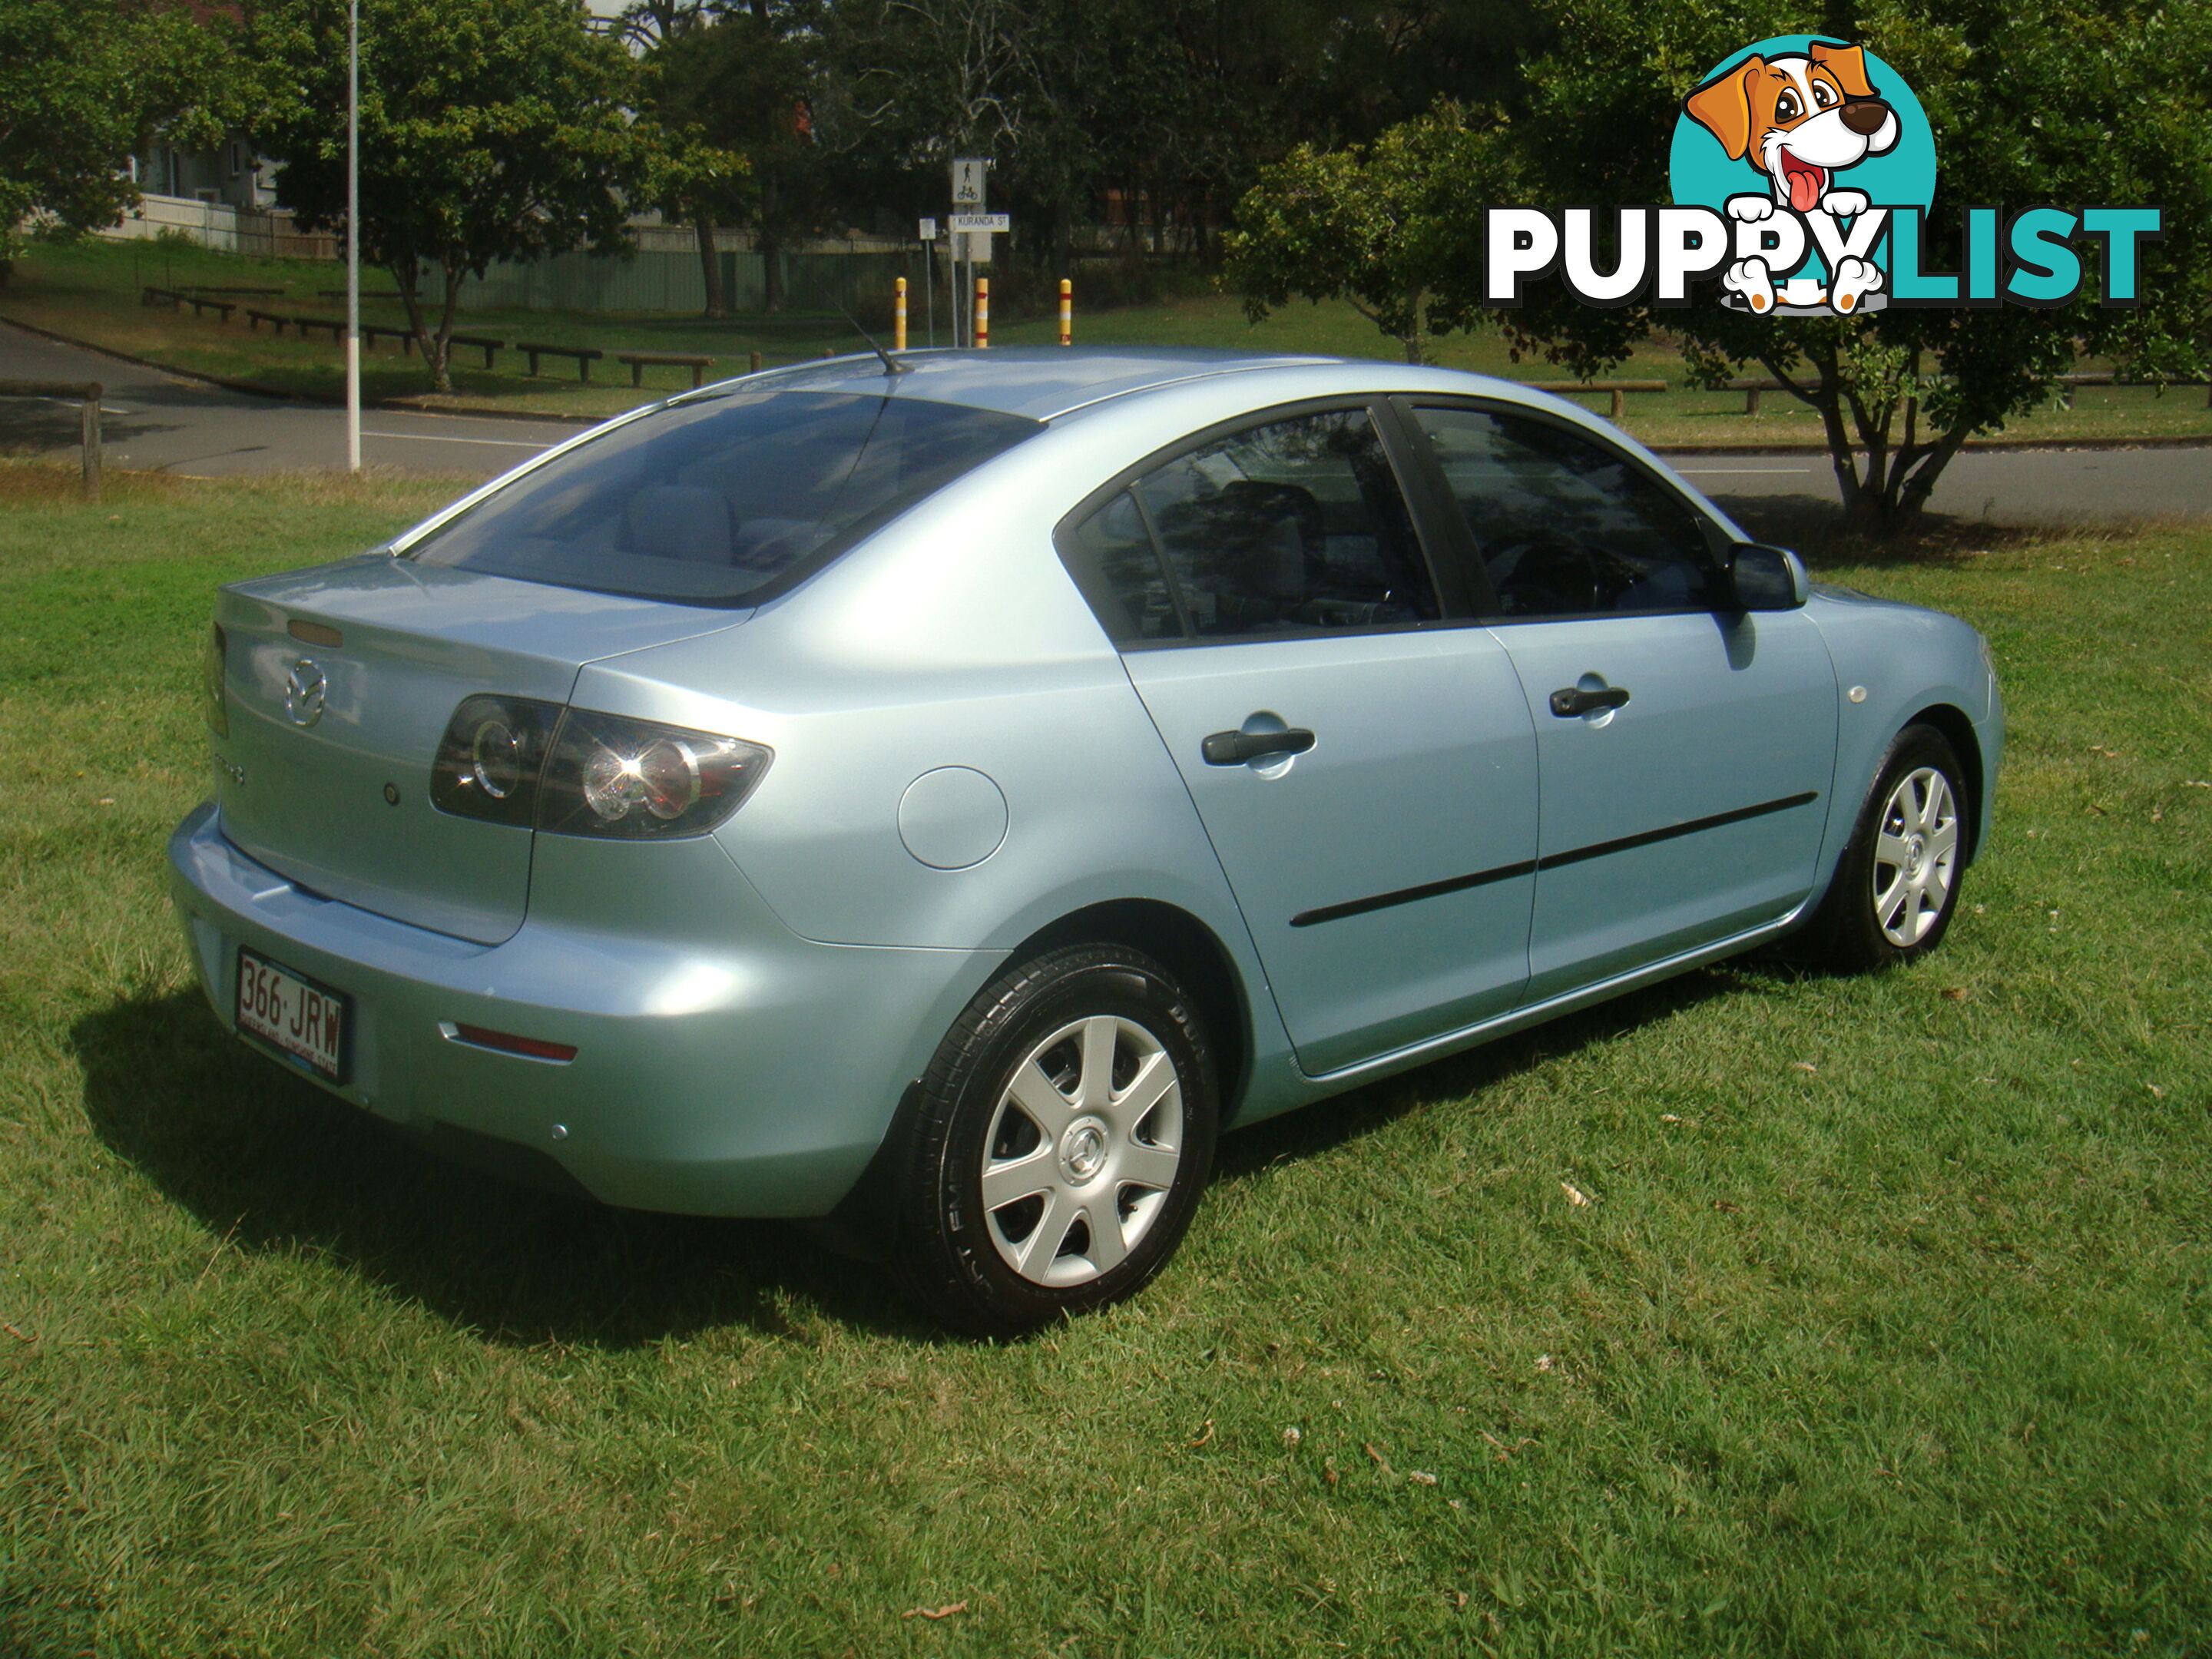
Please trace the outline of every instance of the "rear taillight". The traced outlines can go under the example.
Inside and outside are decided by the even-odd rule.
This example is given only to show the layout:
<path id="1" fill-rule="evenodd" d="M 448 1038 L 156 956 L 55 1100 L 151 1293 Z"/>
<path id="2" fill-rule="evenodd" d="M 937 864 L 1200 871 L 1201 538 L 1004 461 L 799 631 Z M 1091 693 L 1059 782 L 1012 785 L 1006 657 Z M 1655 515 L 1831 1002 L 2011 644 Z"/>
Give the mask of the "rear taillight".
<path id="1" fill-rule="evenodd" d="M 208 725 L 218 738 L 228 738 L 227 694 L 227 635 L 220 624 L 212 624 L 204 648 L 202 690 L 204 714 Z"/>
<path id="2" fill-rule="evenodd" d="M 521 698 L 483 695 L 465 699 L 448 724 L 433 769 L 433 805 L 449 813 L 566 835 L 668 839 L 706 834 L 727 818 L 750 793 L 773 756 L 767 748 L 732 738 Z"/>
<path id="3" fill-rule="evenodd" d="M 526 828 L 534 821 L 539 776 L 562 713 L 561 705 L 532 699 L 482 695 L 465 699 L 457 708 L 441 742 L 433 772 L 431 799 L 436 807 L 449 813 Z"/>
<path id="4" fill-rule="evenodd" d="M 773 756 L 768 748 L 732 738 L 573 708 L 562 722 L 544 776 L 538 828 L 552 833 L 629 838 L 672 838 L 705 834 L 728 818 L 757 786 Z"/>

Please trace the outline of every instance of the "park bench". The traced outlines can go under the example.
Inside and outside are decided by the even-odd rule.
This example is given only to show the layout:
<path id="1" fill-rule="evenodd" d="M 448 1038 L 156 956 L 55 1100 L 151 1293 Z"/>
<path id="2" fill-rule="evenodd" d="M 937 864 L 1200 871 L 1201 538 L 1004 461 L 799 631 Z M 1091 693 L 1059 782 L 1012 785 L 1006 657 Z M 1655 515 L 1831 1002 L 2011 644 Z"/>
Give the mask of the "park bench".
<path id="1" fill-rule="evenodd" d="M 217 311 L 221 321 L 228 322 L 230 313 L 238 307 L 235 302 L 204 298 L 190 292 L 149 286 L 142 289 L 142 305 L 166 305 L 173 310 L 185 304 L 191 305 L 196 317 L 208 309 Z"/>
<path id="2" fill-rule="evenodd" d="M 282 297 L 288 291 L 283 287 L 191 285 L 180 285 L 176 291 L 181 295 L 225 295 L 252 297 Z"/>
<path id="3" fill-rule="evenodd" d="M 471 335 L 455 334 L 449 337 L 448 347 L 465 347 L 482 350 L 483 354 L 483 366 L 488 371 L 494 368 L 495 352 L 504 349 L 507 343 L 502 340 Z"/>
<path id="4" fill-rule="evenodd" d="M 1747 378 L 1730 380 L 1724 389 L 1733 392 L 1740 392 L 1745 394 L 1744 415 L 1754 416 L 1759 413 L 1762 394 L 1772 392 L 1782 392 L 1788 389 L 1780 380 L 1773 379 Z"/>
<path id="5" fill-rule="evenodd" d="M 577 348 L 538 343 L 517 342 L 514 349 L 526 354 L 529 366 L 528 374 L 534 378 L 539 374 L 539 360 L 542 356 L 566 356 L 577 361 L 580 381 L 589 381 L 591 362 L 604 358 L 605 353 L 599 349 Z"/>
<path id="6" fill-rule="evenodd" d="M 370 290 L 364 289 L 359 296 L 364 300 L 398 300 L 403 297 L 398 290 Z M 317 297 L 326 300 L 343 300 L 348 297 L 348 289 L 317 290 Z"/>
<path id="7" fill-rule="evenodd" d="M 275 333 L 281 337 L 287 325 L 295 327 L 302 338 L 306 338 L 312 330 L 327 331 L 334 344 L 343 339 L 345 325 L 343 320 L 276 313 L 248 307 L 246 312 L 250 331 L 257 331 L 260 322 L 271 323 Z"/>
<path id="8" fill-rule="evenodd" d="M 377 341 L 387 337 L 399 341 L 403 356 L 412 354 L 416 343 L 416 336 L 412 329 L 377 325 L 362 325 L 361 333 L 365 349 L 374 352 Z"/>
<path id="9" fill-rule="evenodd" d="M 1625 395 L 1631 392 L 1664 392 L 1668 384 L 1662 380 L 1579 381 L 1523 382 L 1528 389 L 1561 395 L 1601 392 L 1609 394 L 1609 417 L 1616 421 L 1625 415 Z"/>
<path id="10" fill-rule="evenodd" d="M 704 374 L 716 361 L 712 356 L 662 352 L 639 351 L 616 354 L 616 361 L 631 366 L 634 387 L 641 386 L 644 368 L 648 366 L 668 366 L 688 367 L 691 371 L 691 386 L 696 389 L 702 385 Z"/>

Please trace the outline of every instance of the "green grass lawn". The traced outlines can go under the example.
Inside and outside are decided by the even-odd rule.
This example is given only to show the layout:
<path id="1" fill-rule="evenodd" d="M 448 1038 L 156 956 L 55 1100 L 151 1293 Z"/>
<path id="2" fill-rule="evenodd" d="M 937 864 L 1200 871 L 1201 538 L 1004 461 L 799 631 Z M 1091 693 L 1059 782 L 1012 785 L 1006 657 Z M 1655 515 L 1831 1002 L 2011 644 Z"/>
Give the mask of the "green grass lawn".
<path id="1" fill-rule="evenodd" d="M 143 285 L 286 286 L 294 299 L 245 301 L 260 308 L 340 317 L 342 304 L 314 296 L 343 283 L 341 268 L 327 262 L 252 258 L 167 242 L 35 245 L 0 295 L 0 315 L 187 370 L 331 399 L 343 395 L 343 356 L 325 336 L 308 341 L 247 331 L 242 312 L 231 323 L 139 304 Z M 453 396 L 429 398 L 424 369 L 391 343 L 364 358 L 365 396 L 570 415 L 611 415 L 688 384 L 688 370 L 653 368 L 647 390 L 633 390 L 612 354 L 629 349 L 713 354 L 718 375 L 744 372 L 756 349 L 772 365 L 861 348 L 845 319 L 828 313 L 741 316 L 719 322 L 667 313 L 586 313 L 464 308 L 459 330 L 504 339 L 599 347 L 609 354 L 589 386 L 579 384 L 571 364 L 545 358 L 544 376 L 532 380 L 520 356 L 503 353 L 490 373 L 471 349 L 454 352 Z M 1255 326 L 1235 296 L 1218 295 L 1092 313 L 1079 296 L 1075 337 L 1082 343 L 1176 345 L 1395 357 L 1399 348 L 1346 305 L 1295 303 Z M 1655 342 L 1619 370 L 1614 379 L 1668 380 L 1667 393 L 1630 395 L 1624 425 L 1651 444 L 1742 447 L 1822 442 L 1819 416 L 1787 394 L 1767 394 L 1756 417 L 1744 415 L 1742 394 L 1688 390 L 1680 352 Z M 2081 388 L 2071 409 L 2051 408 L 2012 423 L 2007 435 L 2042 439 L 2212 436 L 2212 414 L 2203 387 Z M 1534 360 L 1515 363 L 1501 335 L 1489 331 L 1438 342 L 1436 356 L 1445 366 L 1522 380 L 1563 380 L 1565 371 Z M 1058 338 L 1054 318 L 997 321 L 992 337 L 1000 345 L 1050 344 Z M 400 327 L 404 316 L 397 301 L 365 301 L 364 321 Z M 926 341 L 919 294 L 914 299 L 910 344 Z M 389 289 L 387 274 L 365 272 L 365 290 Z M 1599 393 L 1581 399 L 1602 414 L 1610 398 Z"/>
<path id="2" fill-rule="evenodd" d="M 112 478 L 106 503 L 78 505 L 65 471 L 0 465 L 0 1654 L 58 1655 L 2204 1655 L 2212 1623 L 2212 788 L 2203 619 L 2212 605 L 2212 532 L 1942 543 L 1916 561 L 1828 555 L 1826 574 L 1962 613 L 1992 637 L 2014 718 L 1996 834 L 1937 957 L 1881 979 L 1797 978 L 1758 964 L 1714 969 L 1235 1137 L 1182 1256 L 1138 1303 L 1012 1346 L 964 1346 L 918 1326 L 870 1275 L 784 1229 L 594 1210 L 439 1166 L 226 1038 L 195 989 L 163 896 L 162 839 L 204 787 L 197 658 L 216 582 L 361 549 L 441 500 L 436 483 Z"/>

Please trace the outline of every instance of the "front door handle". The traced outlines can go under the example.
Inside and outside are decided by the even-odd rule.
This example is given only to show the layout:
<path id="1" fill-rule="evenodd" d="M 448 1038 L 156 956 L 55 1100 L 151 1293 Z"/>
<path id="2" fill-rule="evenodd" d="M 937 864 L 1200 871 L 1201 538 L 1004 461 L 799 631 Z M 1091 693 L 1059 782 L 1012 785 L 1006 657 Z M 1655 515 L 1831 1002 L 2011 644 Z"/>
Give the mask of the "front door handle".
<path id="1" fill-rule="evenodd" d="M 1631 692 L 1625 687 L 1610 686 L 1595 690 L 1584 690 L 1579 687 L 1561 688 L 1550 694 L 1549 705 L 1552 714 L 1561 718 L 1573 718 L 1601 709 L 1617 709 L 1631 701 Z"/>
<path id="2" fill-rule="evenodd" d="M 1311 730 L 1293 728 L 1288 730 L 1253 732 L 1227 731 L 1207 735 L 1202 741 L 1202 756 L 1206 764 L 1218 766 L 1237 765 L 1273 754 L 1297 755 L 1313 749 L 1316 738 Z"/>

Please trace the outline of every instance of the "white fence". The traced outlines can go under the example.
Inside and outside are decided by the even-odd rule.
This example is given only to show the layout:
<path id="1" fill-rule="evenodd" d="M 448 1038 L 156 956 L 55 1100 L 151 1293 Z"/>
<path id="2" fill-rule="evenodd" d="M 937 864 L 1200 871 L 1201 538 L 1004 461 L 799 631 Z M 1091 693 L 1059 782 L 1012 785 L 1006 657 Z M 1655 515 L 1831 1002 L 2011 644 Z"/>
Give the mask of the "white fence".
<path id="1" fill-rule="evenodd" d="M 102 234 L 110 240 L 151 239 L 166 233 L 178 234 L 209 247 L 264 257 L 294 257 L 336 259 L 339 252 L 337 237 L 326 233 L 300 233 L 293 228 L 293 216 L 287 211 L 246 211 L 217 201 L 149 194 L 117 225 Z"/>

